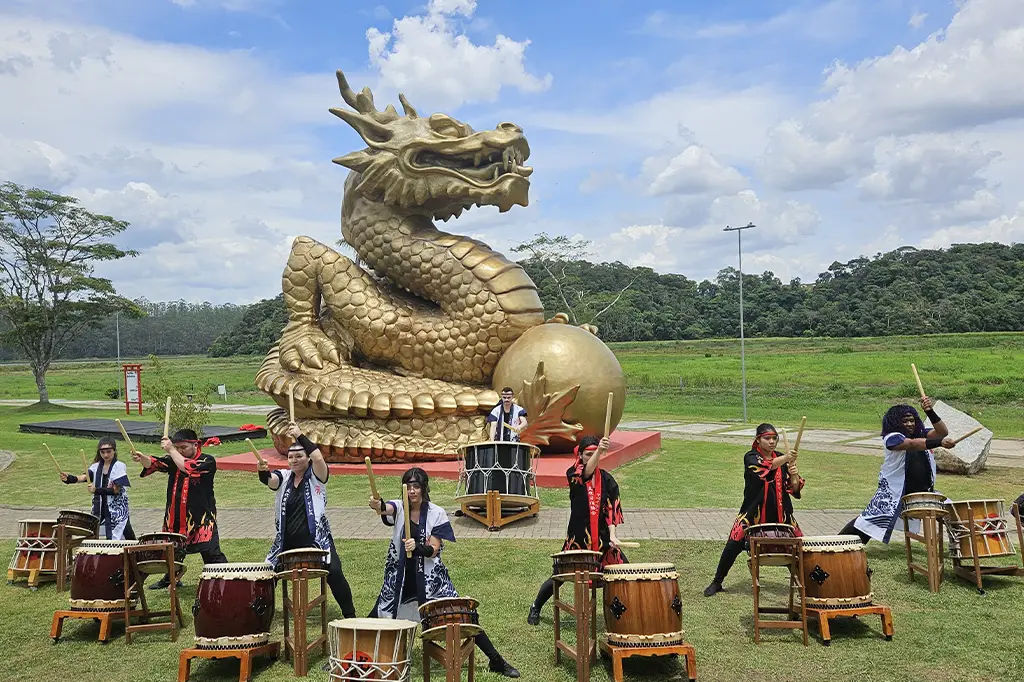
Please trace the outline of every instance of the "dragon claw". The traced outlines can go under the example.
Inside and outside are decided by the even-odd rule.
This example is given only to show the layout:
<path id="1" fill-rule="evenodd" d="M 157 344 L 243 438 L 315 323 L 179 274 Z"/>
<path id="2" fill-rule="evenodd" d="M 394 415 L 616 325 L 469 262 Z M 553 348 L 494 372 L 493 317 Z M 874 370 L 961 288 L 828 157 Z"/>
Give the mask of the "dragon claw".
<path id="1" fill-rule="evenodd" d="M 289 324 L 283 333 L 280 345 L 280 360 L 282 367 L 291 371 L 299 371 L 304 367 L 317 370 L 324 370 L 326 362 L 336 365 L 340 365 L 340 358 L 337 347 L 332 340 L 325 335 L 323 331 L 314 325 L 306 324 Z"/>

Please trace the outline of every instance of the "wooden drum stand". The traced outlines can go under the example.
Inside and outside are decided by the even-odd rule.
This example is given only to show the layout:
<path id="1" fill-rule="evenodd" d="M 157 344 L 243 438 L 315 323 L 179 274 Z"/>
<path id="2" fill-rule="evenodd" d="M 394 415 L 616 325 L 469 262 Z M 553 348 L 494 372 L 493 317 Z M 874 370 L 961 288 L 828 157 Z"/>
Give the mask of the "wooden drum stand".
<path id="1" fill-rule="evenodd" d="M 462 623 L 455 622 L 445 625 L 445 647 L 428 639 L 422 639 L 423 657 L 423 682 L 430 682 L 430 663 L 432 659 L 440 663 L 445 669 L 446 682 L 461 682 L 461 671 L 463 662 L 468 662 L 468 682 L 473 682 L 475 675 L 475 666 L 474 653 L 476 645 L 476 634 L 478 628 L 471 629 L 473 634 L 466 635 L 462 632 Z"/>
<path id="2" fill-rule="evenodd" d="M 302 568 L 278 573 L 282 589 L 284 629 L 284 660 L 293 659 L 293 669 L 295 677 L 305 677 L 309 670 L 308 654 L 318 647 L 324 656 L 328 654 L 326 585 L 327 570 Z M 307 629 L 307 619 L 310 614 L 315 614 L 319 606 L 320 634 L 314 639 L 308 642 Z M 319 579 L 320 595 L 310 600 L 308 596 L 308 582 Z M 292 590 L 292 598 L 288 594 L 288 586 L 290 582 Z"/>
<path id="3" fill-rule="evenodd" d="M 576 571 L 571 578 L 565 575 L 553 575 L 553 624 L 555 644 L 555 664 L 561 664 L 563 653 L 577 663 L 577 682 L 590 682 L 590 669 L 597 657 L 597 592 L 603 574 L 586 571 Z M 575 617 L 576 641 L 575 648 L 561 639 L 561 630 L 560 615 L 562 611 Z M 560 599 L 559 594 L 562 583 L 571 581 L 574 588 L 574 601 L 572 605 Z"/>

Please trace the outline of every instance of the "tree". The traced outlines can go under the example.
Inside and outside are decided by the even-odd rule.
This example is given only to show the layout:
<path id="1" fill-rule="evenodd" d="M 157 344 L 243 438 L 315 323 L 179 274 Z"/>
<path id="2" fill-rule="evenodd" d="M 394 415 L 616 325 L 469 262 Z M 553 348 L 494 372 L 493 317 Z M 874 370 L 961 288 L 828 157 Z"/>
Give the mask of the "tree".
<path id="1" fill-rule="evenodd" d="M 634 274 L 624 286 L 617 282 L 612 290 L 601 291 L 584 276 L 583 269 L 593 269 L 586 258 L 590 253 L 590 242 L 582 239 L 572 239 L 563 235 L 552 237 L 542 232 L 532 240 L 513 247 L 513 252 L 530 254 L 525 264 L 529 272 L 531 266 L 539 268 L 554 287 L 559 302 L 573 325 L 592 324 L 602 315 L 614 307 L 639 276 Z"/>
<path id="2" fill-rule="evenodd" d="M 129 223 L 93 213 L 77 205 L 77 199 L 36 188 L 26 189 L 12 182 L 0 183 L 0 316 L 9 326 L 0 336 L 2 340 L 19 348 L 30 363 L 36 382 L 40 403 L 49 403 L 46 375 L 52 361 L 80 331 L 116 312 L 132 317 L 143 312 L 132 302 L 118 295 L 110 280 L 94 276 L 94 263 L 135 256 L 138 252 L 122 250 L 106 240 L 126 230 Z"/>
<path id="3" fill-rule="evenodd" d="M 201 437 L 208 421 L 211 407 L 207 390 L 191 390 L 181 381 L 172 375 L 171 371 L 161 363 L 156 355 L 150 354 L 148 358 L 149 362 L 149 376 L 147 380 L 148 394 L 154 396 L 154 401 L 145 401 L 144 408 L 146 413 L 162 423 L 165 415 L 167 397 L 171 397 L 169 436 L 177 430 L 185 428 L 192 429 Z"/>

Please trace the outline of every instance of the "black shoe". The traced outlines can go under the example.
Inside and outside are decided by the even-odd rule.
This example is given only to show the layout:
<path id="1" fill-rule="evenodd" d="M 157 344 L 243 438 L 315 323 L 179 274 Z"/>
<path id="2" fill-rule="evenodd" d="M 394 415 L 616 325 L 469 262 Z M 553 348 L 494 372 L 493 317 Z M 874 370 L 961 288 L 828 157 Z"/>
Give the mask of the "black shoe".
<path id="1" fill-rule="evenodd" d="M 165 576 L 149 586 L 148 589 L 153 590 L 157 590 L 168 589 L 170 582 L 168 576 Z M 180 582 L 178 584 L 180 587 Z"/>
<path id="2" fill-rule="evenodd" d="M 502 658 L 500 657 L 490 661 L 488 671 L 499 673 L 506 677 L 515 678 L 519 678 L 520 674 L 518 670 Z"/>
<path id="3" fill-rule="evenodd" d="M 540 609 L 535 605 L 531 605 L 529 613 L 527 620 L 528 624 L 535 626 L 539 624 L 540 616 Z"/>
<path id="4" fill-rule="evenodd" d="M 704 591 L 703 593 L 705 597 L 710 597 L 714 595 L 719 592 L 724 591 L 724 589 L 721 583 L 716 581 L 712 581 Z"/>

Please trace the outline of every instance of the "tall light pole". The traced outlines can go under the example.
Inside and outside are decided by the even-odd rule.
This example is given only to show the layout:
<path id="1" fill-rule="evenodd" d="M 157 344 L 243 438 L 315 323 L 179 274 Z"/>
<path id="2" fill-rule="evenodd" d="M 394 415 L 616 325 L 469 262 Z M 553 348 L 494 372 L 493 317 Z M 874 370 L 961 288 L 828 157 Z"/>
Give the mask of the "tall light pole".
<path id="1" fill-rule="evenodd" d="M 120 391 L 121 379 L 121 359 L 120 348 L 119 325 L 119 312 L 115 310 L 115 324 L 116 346 L 117 359 L 118 381 L 118 396 L 123 398 Z"/>
<path id="2" fill-rule="evenodd" d="M 741 362 L 742 399 L 743 405 L 743 418 L 745 424 L 748 420 L 746 388 L 745 369 L 745 350 L 744 327 L 743 302 L 743 287 L 742 280 L 743 276 L 742 263 L 742 230 L 750 229 L 756 227 L 752 222 L 744 226 L 734 227 L 727 226 L 723 231 L 736 231 L 738 239 L 739 273 L 739 295 L 740 317 Z"/>

